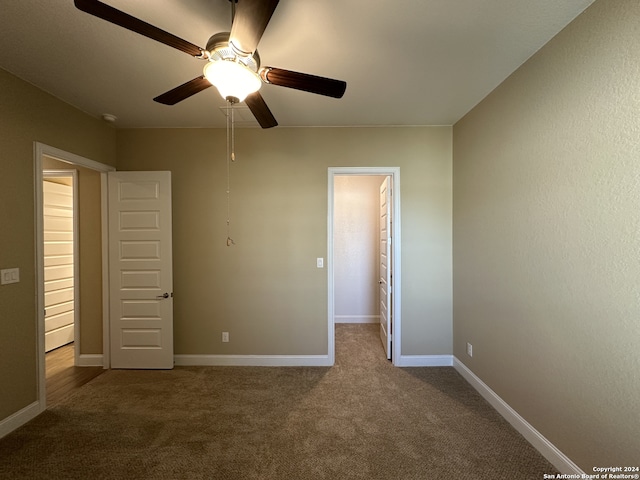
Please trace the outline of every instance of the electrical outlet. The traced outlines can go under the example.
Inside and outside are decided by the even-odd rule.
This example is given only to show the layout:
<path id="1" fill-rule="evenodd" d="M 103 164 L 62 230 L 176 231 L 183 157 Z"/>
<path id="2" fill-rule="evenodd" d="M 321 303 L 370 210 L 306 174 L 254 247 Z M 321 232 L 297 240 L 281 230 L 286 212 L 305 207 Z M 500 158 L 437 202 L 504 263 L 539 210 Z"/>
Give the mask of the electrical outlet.
<path id="1" fill-rule="evenodd" d="M 222 332 L 222 342 L 226 343 L 229 342 L 229 332 Z"/>
<path id="2" fill-rule="evenodd" d="M 467 342 L 467 352 L 468 356 L 472 357 L 473 355 L 473 348 L 471 343 Z"/>

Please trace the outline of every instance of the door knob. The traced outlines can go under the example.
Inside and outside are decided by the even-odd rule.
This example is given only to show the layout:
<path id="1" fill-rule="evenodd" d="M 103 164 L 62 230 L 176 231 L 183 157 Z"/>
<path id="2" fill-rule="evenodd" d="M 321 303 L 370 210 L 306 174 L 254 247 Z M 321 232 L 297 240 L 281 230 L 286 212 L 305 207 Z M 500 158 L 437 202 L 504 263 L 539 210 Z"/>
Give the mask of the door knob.
<path id="1" fill-rule="evenodd" d="M 169 298 L 170 294 L 166 292 L 162 295 L 156 296 L 157 299 L 164 299 Z"/>

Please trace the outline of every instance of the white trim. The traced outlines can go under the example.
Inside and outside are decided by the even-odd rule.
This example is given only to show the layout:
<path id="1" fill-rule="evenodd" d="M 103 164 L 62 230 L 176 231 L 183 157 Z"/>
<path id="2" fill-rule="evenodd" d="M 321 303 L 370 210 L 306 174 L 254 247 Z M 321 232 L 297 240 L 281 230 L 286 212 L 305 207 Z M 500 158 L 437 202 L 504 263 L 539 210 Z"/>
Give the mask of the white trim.
<path id="1" fill-rule="evenodd" d="M 44 411 L 44 405 L 37 401 L 27 406 L 15 413 L 0 421 L 0 439 L 28 422 Z"/>
<path id="2" fill-rule="evenodd" d="M 477 376 L 463 363 L 454 356 L 454 367 L 463 377 L 468 382 L 521 434 L 522 434 L 529 443 L 563 474 L 576 474 L 581 476 L 585 474 L 580 468 L 531 425 Z"/>
<path id="3" fill-rule="evenodd" d="M 174 355 L 174 364 L 177 366 L 276 366 L 280 367 L 285 366 L 296 366 L 327 367 L 333 365 L 328 355 L 301 355 L 303 356 L 287 355 Z"/>
<path id="4" fill-rule="evenodd" d="M 436 367 L 453 366 L 453 355 L 403 355 L 395 365 L 399 367 Z"/>
<path id="5" fill-rule="evenodd" d="M 43 177 L 42 158 L 43 154 L 39 144 L 36 144 L 34 155 L 34 192 L 35 224 L 35 263 L 36 267 L 35 278 L 36 305 L 37 359 L 37 392 L 38 402 L 41 407 L 40 411 L 44 410 L 46 403 L 46 377 L 45 354 L 44 295 L 44 237 L 43 204 Z"/>
<path id="6" fill-rule="evenodd" d="M 103 369 L 109 369 L 111 364 L 110 357 L 110 304 L 109 281 L 109 244 L 108 215 L 108 176 L 107 172 L 101 172 L 101 209 L 102 249 L 102 287 L 103 309 L 102 313 L 103 319 Z"/>
<path id="7" fill-rule="evenodd" d="M 75 154 L 38 142 L 34 142 L 36 151 L 39 158 L 43 155 L 59 160 L 63 162 L 78 165 L 101 172 L 115 171 L 114 167 Z"/>
<path id="8" fill-rule="evenodd" d="M 95 366 L 104 367 L 104 359 L 102 354 L 79 354 L 76 364 L 77 366 L 86 367 L 97 367 Z"/>
<path id="9" fill-rule="evenodd" d="M 34 142 L 34 162 L 35 240 L 35 261 L 36 269 L 35 276 L 37 335 L 37 353 L 38 357 L 37 366 L 37 393 L 40 412 L 46 408 L 46 379 L 44 333 L 44 297 L 42 285 L 44 276 L 43 253 L 43 216 L 42 207 L 43 189 L 42 185 L 43 179 L 43 157 L 46 156 L 69 164 L 82 166 L 100 172 L 103 177 L 110 171 L 114 172 L 115 168 L 39 142 Z M 102 202 L 102 211 L 103 217 L 107 207 L 103 195 Z M 103 290 L 103 304 L 109 301 L 107 292 Z M 108 315 L 103 311 L 103 325 L 109 321 Z M 105 265 L 103 257 L 103 266 Z"/>
<path id="10" fill-rule="evenodd" d="M 378 324 L 380 321 L 380 315 L 334 315 L 334 319 L 335 323 L 363 324 Z"/>
<path id="11" fill-rule="evenodd" d="M 335 314 L 334 273 L 333 246 L 334 230 L 333 226 L 334 222 L 334 179 L 335 175 L 329 167 L 328 174 L 328 188 L 327 201 L 328 205 L 327 214 L 327 233 L 328 237 L 327 242 L 327 278 L 328 284 L 327 301 L 328 323 L 328 329 L 327 352 L 330 365 L 334 365 L 335 361 Z"/>
<path id="12" fill-rule="evenodd" d="M 401 277 L 401 219 L 400 186 L 400 167 L 328 167 L 328 229 L 327 274 L 328 280 L 328 355 L 332 366 L 335 361 L 335 318 L 334 311 L 335 307 L 334 292 L 333 238 L 334 206 L 334 177 L 348 175 L 373 175 L 388 176 L 392 177 L 393 207 L 392 247 L 393 257 L 393 304 L 392 308 L 393 330 L 392 364 L 399 366 L 402 364 L 401 345 Z"/>

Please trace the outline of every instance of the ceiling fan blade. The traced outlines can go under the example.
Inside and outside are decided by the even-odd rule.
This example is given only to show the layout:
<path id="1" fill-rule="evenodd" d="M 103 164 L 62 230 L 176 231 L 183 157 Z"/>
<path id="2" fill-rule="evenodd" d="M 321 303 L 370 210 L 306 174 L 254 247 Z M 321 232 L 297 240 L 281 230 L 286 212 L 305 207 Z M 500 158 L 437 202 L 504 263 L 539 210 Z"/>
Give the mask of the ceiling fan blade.
<path id="1" fill-rule="evenodd" d="M 82 11 L 139 34 L 147 37 L 196 57 L 201 56 L 203 49 L 191 43 L 161 29 L 101 2 L 97 0 L 74 0 L 76 8 Z"/>
<path id="2" fill-rule="evenodd" d="M 173 105 L 207 88 L 212 86 L 210 82 L 203 76 L 199 76 L 181 85 L 154 98 L 154 101 L 167 105 Z"/>
<path id="3" fill-rule="evenodd" d="M 302 73 L 271 67 L 265 67 L 260 70 L 260 76 L 266 83 L 300 90 L 316 94 L 337 98 L 342 98 L 346 90 L 346 82 L 338 80 Z"/>
<path id="4" fill-rule="evenodd" d="M 259 92 L 255 92 L 246 97 L 245 102 L 263 129 L 264 128 L 271 128 L 277 126 L 278 124 L 263 98 Z"/>
<path id="5" fill-rule="evenodd" d="M 254 53 L 270 19 L 278 4 L 278 0 L 238 0 L 235 9 L 235 14 L 230 35 L 230 43 L 234 49 L 239 54 L 247 56 Z"/>

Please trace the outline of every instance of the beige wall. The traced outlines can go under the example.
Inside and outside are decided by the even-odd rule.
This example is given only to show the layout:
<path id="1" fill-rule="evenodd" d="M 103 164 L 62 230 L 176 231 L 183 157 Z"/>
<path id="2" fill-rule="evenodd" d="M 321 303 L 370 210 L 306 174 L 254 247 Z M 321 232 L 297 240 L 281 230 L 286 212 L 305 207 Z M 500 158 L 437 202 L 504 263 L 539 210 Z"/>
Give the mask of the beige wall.
<path id="1" fill-rule="evenodd" d="M 80 354 L 101 354 L 103 349 L 102 340 L 103 321 L 102 316 L 102 242 L 101 219 L 101 174 L 94 170 L 45 157 L 43 161 L 43 169 L 68 170 L 76 170 L 78 186 L 78 214 L 79 282 L 80 306 L 76 321 L 79 325 L 80 335 Z"/>
<path id="2" fill-rule="evenodd" d="M 520 414 L 588 474 L 594 466 L 638 465 L 640 402 L 640 299 L 639 295 L 640 261 L 640 1 L 599 0 L 467 115 L 454 128 L 454 354 Z M 473 343 L 473 359 L 465 354 L 465 342 Z"/>
<path id="3" fill-rule="evenodd" d="M 174 308 L 175 354 L 224 354 L 321 355 L 327 353 L 327 270 L 316 268 L 316 257 L 326 257 L 328 170 L 329 166 L 397 166 L 401 167 L 402 223 L 402 317 L 403 327 L 402 352 L 406 355 L 451 354 L 451 127 L 399 128 L 293 128 L 236 130 L 236 163 L 232 165 L 231 234 L 237 245 L 226 247 L 225 158 L 225 135 L 223 130 L 193 129 L 118 130 L 118 168 L 126 170 L 169 170 L 173 171 Z M 221 331 L 230 332 L 230 343 L 221 344 Z"/>
<path id="4" fill-rule="evenodd" d="M 334 262 L 335 323 L 355 323 L 378 322 L 380 309 L 379 298 L 379 268 L 380 264 L 379 247 L 380 223 L 380 187 L 385 177 L 364 175 L 345 175 L 334 177 L 334 224 L 333 228 L 334 248 L 333 258 Z"/>
<path id="5" fill-rule="evenodd" d="M 115 130 L 9 74 L 0 69 L 0 166 L 2 170 L 0 177 L 0 223 L 3 233 L 0 237 L 0 268 L 20 267 L 20 283 L 0 286 L 0 421 L 37 400 L 37 389 L 35 254 L 34 163 L 34 142 L 39 142 L 111 165 L 115 165 Z"/>

